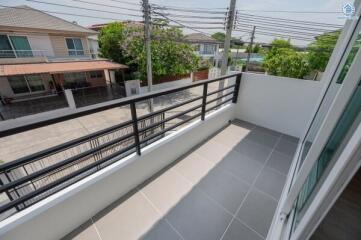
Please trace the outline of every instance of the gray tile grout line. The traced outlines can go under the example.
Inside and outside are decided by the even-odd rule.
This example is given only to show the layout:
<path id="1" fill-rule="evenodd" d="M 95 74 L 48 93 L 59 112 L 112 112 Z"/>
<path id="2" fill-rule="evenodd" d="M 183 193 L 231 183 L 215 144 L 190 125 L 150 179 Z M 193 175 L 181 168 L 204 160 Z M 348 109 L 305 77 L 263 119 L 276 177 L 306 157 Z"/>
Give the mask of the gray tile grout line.
<path id="1" fill-rule="evenodd" d="M 237 215 L 252 189 L 254 187 L 257 180 L 261 173 L 265 167 L 278 143 L 280 142 L 282 136 L 281 134 L 278 138 L 277 142 L 274 145 L 274 146 L 261 169 L 252 183 L 250 187 L 250 188 L 246 194 L 246 195 L 242 201 L 235 214 L 236 217 Z M 223 239 L 227 231 L 233 222 L 235 218 L 232 218 L 232 219 L 225 230 L 220 239 L 221 240 Z M 260 235 L 262 234 L 259 234 L 257 231 L 258 235 Z M 266 237 L 262 237 L 263 239 Z M 278 205 L 278 200 L 277 203 Z"/>
<path id="2" fill-rule="evenodd" d="M 139 191 L 142 195 L 149 203 L 155 210 L 159 215 L 159 216 L 163 218 L 166 223 L 171 227 L 173 231 L 175 231 L 178 236 L 182 238 L 181 239 L 185 240 L 185 239 L 181 234 L 171 223 L 167 218 L 167 217 L 164 216 L 163 217 L 161 212 L 155 205 L 142 190 L 138 188 Z"/>
<path id="3" fill-rule="evenodd" d="M 102 240 L 102 238 L 100 232 L 97 227 L 93 219 L 93 217 L 90 218 L 90 219 L 94 228 L 95 228 L 95 230 L 100 240 Z"/>
<path id="4" fill-rule="evenodd" d="M 207 198 L 213 202 L 222 209 L 228 214 L 232 216 L 232 218 L 225 231 L 221 236 L 220 240 L 222 240 L 225 234 L 229 227 L 235 219 L 237 220 L 259 236 L 264 239 L 264 237 L 251 227 L 242 220 L 237 217 L 237 213 L 238 213 L 240 209 L 252 188 L 255 188 L 259 192 L 271 198 L 277 202 L 279 201 L 272 196 L 255 187 L 256 180 L 257 180 L 260 174 L 263 170 L 266 167 L 280 174 L 284 175 L 284 174 L 276 170 L 266 166 L 267 162 L 269 161 L 270 157 L 274 151 L 284 154 L 275 149 L 281 138 L 282 138 L 283 134 L 280 134 L 277 141 L 268 156 L 266 160 L 262 165 L 260 172 L 257 175 L 255 179 L 251 184 L 244 180 L 238 177 L 228 170 L 226 169 L 222 169 L 223 171 L 241 181 L 249 186 L 249 188 L 240 205 L 234 214 L 227 210 L 225 207 L 203 190 L 200 188 L 198 188 Z M 160 211 L 142 190 L 142 189 L 138 187 L 136 188 L 158 213 L 161 217 L 163 215 Z M 169 225 L 172 229 L 174 231 L 184 240 L 184 238 L 165 216 L 164 219 Z M 91 216 L 91 221 L 93 225 L 100 240 L 102 240 L 100 233 L 92 217 Z M 179 175 L 193 185 L 194 183 L 177 171 L 178 170 L 173 169 L 173 171 Z M 209 162 L 216 165 L 214 162 L 209 160 L 205 158 L 199 153 L 195 153 L 195 154 Z M 259 144 L 257 145 L 264 146 L 256 142 L 252 140 L 252 143 Z M 236 151 L 231 148 L 228 148 L 232 151 Z M 252 130 L 256 129 L 257 127 L 256 125 Z M 224 144 L 217 141 L 217 143 Z M 239 153 L 238 151 L 235 152 Z"/>
<path id="5" fill-rule="evenodd" d="M 206 192 L 199 187 L 196 189 L 202 193 L 210 200 L 222 209 L 228 214 L 231 215 L 232 218 L 236 216 L 225 208 L 225 207 L 212 197 Z M 186 177 L 181 173 L 174 169 L 173 171 L 178 175 L 184 179 L 193 186 L 194 183 Z M 237 218 L 238 222 L 239 221 L 252 231 L 256 233 L 258 235 L 263 238 L 263 236 L 261 235 L 255 230 L 247 224 L 245 223 L 241 220 Z M 251 187 L 251 184 L 250 184 L 244 180 L 240 179 L 236 177 L 232 174 L 229 174 L 238 180 L 239 180 L 245 184 L 248 185 L 248 192 Z M 231 173 L 229 171 L 222 169 L 226 174 L 227 174 Z M 204 159 L 200 154 L 196 154 L 199 156 L 203 158 Z M 212 161 L 206 160 L 210 162 Z M 245 195 L 244 199 L 246 197 Z M 213 161 L 212 163 L 214 164 Z"/>

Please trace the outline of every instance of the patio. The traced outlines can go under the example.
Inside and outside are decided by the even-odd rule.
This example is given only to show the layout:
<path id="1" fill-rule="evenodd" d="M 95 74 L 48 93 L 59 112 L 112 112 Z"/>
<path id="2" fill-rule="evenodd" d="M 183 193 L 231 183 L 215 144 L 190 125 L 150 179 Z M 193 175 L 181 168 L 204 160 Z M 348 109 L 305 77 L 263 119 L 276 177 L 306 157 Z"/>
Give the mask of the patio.
<path id="1" fill-rule="evenodd" d="M 292 159 L 298 139 L 242 121 L 236 120 L 177 161 L 124 197 L 115 202 L 97 214 L 64 238 L 69 239 L 105 240 L 110 239 L 194 239 L 198 240 L 225 239 L 259 240 L 266 238 Z"/>

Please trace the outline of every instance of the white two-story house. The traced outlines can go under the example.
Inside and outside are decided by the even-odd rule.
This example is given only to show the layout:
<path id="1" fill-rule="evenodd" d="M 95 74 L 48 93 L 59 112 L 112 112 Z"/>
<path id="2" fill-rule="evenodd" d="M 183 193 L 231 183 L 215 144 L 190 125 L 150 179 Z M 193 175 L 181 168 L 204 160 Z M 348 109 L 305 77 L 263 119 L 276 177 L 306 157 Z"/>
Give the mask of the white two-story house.
<path id="1" fill-rule="evenodd" d="M 107 81 L 109 82 L 114 81 L 114 71 L 125 68 L 126 66 L 108 61 L 104 59 L 96 59 L 97 43 L 94 43 L 96 32 L 81 26 L 32 8 L 25 6 L 19 6 L 0 9 L 0 94 L 3 103 L 32 98 L 56 93 L 65 89 L 98 86 L 106 85 Z"/>
<path id="2" fill-rule="evenodd" d="M 208 36 L 200 33 L 193 33 L 185 36 L 185 40 L 190 43 L 194 46 L 197 53 L 203 60 L 209 60 L 211 64 L 212 63 L 217 55 L 219 51 L 219 47 L 221 43 L 211 37 Z"/>

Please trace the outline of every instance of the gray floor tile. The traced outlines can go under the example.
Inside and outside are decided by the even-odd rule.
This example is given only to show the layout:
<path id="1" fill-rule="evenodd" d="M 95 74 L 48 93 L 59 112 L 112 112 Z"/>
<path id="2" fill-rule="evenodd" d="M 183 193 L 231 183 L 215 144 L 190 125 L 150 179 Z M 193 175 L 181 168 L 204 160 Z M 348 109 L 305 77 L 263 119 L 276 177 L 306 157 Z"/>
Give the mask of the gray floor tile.
<path id="1" fill-rule="evenodd" d="M 291 156 L 281 153 L 277 151 L 274 151 L 271 156 L 267 164 L 267 166 L 276 170 L 286 175 L 287 175 L 288 171 L 293 159 Z"/>
<path id="2" fill-rule="evenodd" d="M 231 225 L 227 230 L 222 240 L 261 240 L 264 239 L 247 227 L 238 220 L 236 219 L 235 218 Z"/>
<path id="3" fill-rule="evenodd" d="M 246 199 L 237 215 L 238 218 L 244 222 L 253 229 L 259 233 L 264 237 L 267 235 L 274 213 L 277 206 L 277 202 L 270 197 L 254 189 L 253 188 L 248 195 Z"/>
<path id="4" fill-rule="evenodd" d="M 158 177 L 148 184 L 141 190 L 146 196 L 155 206 L 160 212 L 164 215 L 180 202 L 182 198 L 186 196 L 191 190 L 193 186 L 191 183 L 182 176 L 170 168 L 169 170 L 164 173 Z"/>
<path id="5" fill-rule="evenodd" d="M 231 148 L 229 148 L 225 145 L 218 142 L 212 139 L 211 139 L 197 149 L 195 152 L 204 158 L 214 163 L 217 163 L 223 160 L 223 159 L 231 150 Z"/>
<path id="6" fill-rule="evenodd" d="M 262 164 L 242 154 L 235 151 L 231 151 L 217 166 L 227 170 L 231 172 L 237 177 L 251 184 L 255 179 L 257 175 L 260 171 L 262 167 Z"/>
<path id="7" fill-rule="evenodd" d="M 292 156 L 293 156 L 295 152 L 297 147 L 297 143 L 290 141 L 282 137 L 275 148 L 278 151 L 287 155 Z"/>
<path id="8" fill-rule="evenodd" d="M 262 145 L 252 141 L 244 140 L 243 140 L 232 149 L 247 156 L 252 159 L 257 161 L 263 164 L 265 162 L 272 150 L 272 148 Z"/>
<path id="9" fill-rule="evenodd" d="M 282 135 L 281 133 L 268 128 L 263 127 L 259 126 L 256 126 L 255 130 L 256 129 L 258 131 L 260 131 L 264 133 L 269 134 L 274 136 L 279 137 Z"/>
<path id="10" fill-rule="evenodd" d="M 64 237 L 62 240 L 101 240 L 98 236 L 98 235 L 94 226 L 91 221 L 92 220 L 89 220 L 83 224 L 75 230 Z"/>
<path id="11" fill-rule="evenodd" d="M 218 168 L 211 171 L 206 177 L 202 179 L 198 186 L 202 191 L 206 192 L 209 196 L 215 200 L 230 212 L 234 214 L 240 205 L 250 187 L 246 182 L 240 180 L 232 175 Z"/>
<path id="12" fill-rule="evenodd" d="M 194 190 L 184 198 L 167 216 L 167 218 L 171 223 L 185 239 L 194 240 L 217 240 L 221 237 L 232 217 L 208 198 L 207 196 L 198 190 Z"/>
<path id="13" fill-rule="evenodd" d="M 286 179 L 286 176 L 279 173 L 267 167 L 265 168 L 264 168 L 259 176 L 256 181 L 255 186 L 255 187 L 264 192 L 270 195 L 276 199 L 279 199 L 280 196 Z"/>
<path id="14" fill-rule="evenodd" d="M 168 240 L 180 240 L 182 239 L 171 227 L 165 220 L 161 220 L 139 239 L 144 240 L 163 240 L 161 239 Z"/>
<path id="15" fill-rule="evenodd" d="M 284 139 L 291 142 L 298 144 L 299 140 L 300 139 L 292 136 L 291 136 L 283 134 L 282 137 Z"/>
<path id="16" fill-rule="evenodd" d="M 279 138 L 279 136 L 267 133 L 261 130 L 255 129 L 244 138 L 247 140 L 249 140 L 265 146 L 267 147 L 274 148 L 274 147 L 277 142 Z"/>
<path id="17" fill-rule="evenodd" d="M 237 119 L 236 119 L 232 121 L 232 124 L 246 129 L 251 130 L 255 128 L 257 126 L 249 122 Z"/>
<path id="18" fill-rule="evenodd" d="M 161 217 L 141 193 L 138 192 L 133 195 L 124 201 L 119 203 L 115 203 L 107 209 L 104 210 L 94 218 L 94 222 L 101 236 L 102 240 L 125 239 L 138 239 L 149 231 L 157 222 L 161 220 Z"/>

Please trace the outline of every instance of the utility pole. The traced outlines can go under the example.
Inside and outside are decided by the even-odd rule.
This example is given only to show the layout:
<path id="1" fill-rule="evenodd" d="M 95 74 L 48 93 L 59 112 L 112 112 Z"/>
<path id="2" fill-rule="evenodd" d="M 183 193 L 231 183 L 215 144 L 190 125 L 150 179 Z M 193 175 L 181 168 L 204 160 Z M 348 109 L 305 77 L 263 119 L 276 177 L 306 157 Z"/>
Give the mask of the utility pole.
<path id="1" fill-rule="evenodd" d="M 152 92 L 152 72 L 151 53 L 151 39 L 150 28 L 151 23 L 150 8 L 149 1 L 147 0 L 142 0 L 143 9 L 144 15 L 144 35 L 146 51 L 147 74 L 148 92 Z M 153 99 L 149 99 L 149 112 L 153 112 Z"/>
<path id="2" fill-rule="evenodd" d="M 235 14 L 236 10 L 235 11 L 236 4 L 236 0 L 230 0 L 230 5 L 228 14 L 227 18 L 226 29 L 226 33 L 223 52 L 221 70 L 221 76 L 225 75 L 227 73 L 228 59 L 228 54 L 230 47 L 230 43 L 233 27 L 234 22 L 235 18 Z M 224 81 L 219 81 L 219 89 L 223 89 L 224 87 Z M 221 91 L 218 95 L 219 97 L 223 95 Z M 221 98 L 218 102 L 219 102 L 223 101 L 222 100 Z"/>
<path id="3" fill-rule="evenodd" d="M 251 39 L 250 46 L 249 46 L 247 58 L 245 71 L 248 72 L 248 69 L 251 55 L 253 47 L 253 45 L 255 34 L 256 26 L 254 26 L 253 29 Z"/>

